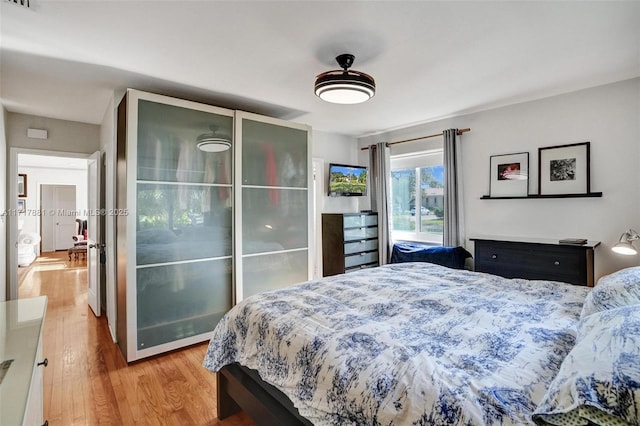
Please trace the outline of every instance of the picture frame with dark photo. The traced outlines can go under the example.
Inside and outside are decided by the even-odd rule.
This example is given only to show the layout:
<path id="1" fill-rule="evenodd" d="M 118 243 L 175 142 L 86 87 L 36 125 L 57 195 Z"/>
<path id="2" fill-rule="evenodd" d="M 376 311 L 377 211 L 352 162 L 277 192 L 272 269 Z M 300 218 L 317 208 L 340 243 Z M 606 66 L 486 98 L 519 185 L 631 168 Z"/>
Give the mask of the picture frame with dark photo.
<path id="1" fill-rule="evenodd" d="M 520 152 L 522 153 L 504 154 L 490 156 L 490 197 L 526 197 L 528 194 L 529 181 L 528 177 L 529 173 L 529 152 Z"/>
<path id="2" fill-rule="evenodd" d="M 27 197 L 27 175 L 25 174 L 18 174 L 17 185 L 17 191 L 18 197 Z"/>
<path id="3" fill-rule="evenodd" d="M 566 194 L 590 194 L 590 142 L 583 142 L 578 143 L 545 147 L 539 148 L 538 165 L 538 173 L 539 177 L 538 188 L 539 195 Z"/>

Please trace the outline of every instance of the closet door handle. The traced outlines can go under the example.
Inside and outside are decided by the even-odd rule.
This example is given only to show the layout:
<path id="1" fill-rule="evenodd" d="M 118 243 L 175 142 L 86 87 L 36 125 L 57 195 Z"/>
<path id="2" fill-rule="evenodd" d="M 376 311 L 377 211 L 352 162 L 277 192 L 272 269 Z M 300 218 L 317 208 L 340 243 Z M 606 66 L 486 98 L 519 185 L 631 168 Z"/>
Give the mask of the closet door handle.
<path id="1" fill-rule="evenodd" d="M 46 367 L 48 366 L 48 359 L 46 358 L 41 362 L 37 363 L 37 367 L 38 366 L 44 365 L 42 366 Z"/>

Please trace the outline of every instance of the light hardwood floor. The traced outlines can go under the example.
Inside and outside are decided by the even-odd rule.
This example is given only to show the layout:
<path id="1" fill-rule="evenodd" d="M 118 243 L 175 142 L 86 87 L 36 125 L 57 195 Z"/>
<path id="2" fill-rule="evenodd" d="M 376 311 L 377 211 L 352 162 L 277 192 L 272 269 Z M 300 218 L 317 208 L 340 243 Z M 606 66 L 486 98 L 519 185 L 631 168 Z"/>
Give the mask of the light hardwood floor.
<path id="1" fill-rule="evenodd" d="M 242 413 L 221 421 L 217 420 L 215 403 L 216 399 L 215 375 L 201 366 L 207 344 L 197 345 L 165 355 L 138 362 L 128 366 L 112 340 L 104 317 L 96 318 L 87 305 L 87 274 L 85 261 L 69 261 L 66 252 L 46 253 L 20 275 L 19 297 L 49 296 L 43 336 L 43 352 L 50 362 L 44 370 L 44 414 L 50 426 L 89 425 L 254 425 L 249 417 Z"/>

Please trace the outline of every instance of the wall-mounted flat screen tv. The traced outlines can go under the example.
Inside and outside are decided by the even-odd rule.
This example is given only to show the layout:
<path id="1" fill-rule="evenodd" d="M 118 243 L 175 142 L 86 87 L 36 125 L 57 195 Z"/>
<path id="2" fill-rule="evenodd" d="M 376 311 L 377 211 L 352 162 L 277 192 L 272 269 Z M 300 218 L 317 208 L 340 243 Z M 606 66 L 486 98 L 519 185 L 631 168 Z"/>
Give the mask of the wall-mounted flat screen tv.
<path id="1" fill-rule="evenodd" d="M 362 196 L 366 195 L 367 183 L 367 167 L 337 164 L 329 164 L 329 187 L 328 196 Z"/>

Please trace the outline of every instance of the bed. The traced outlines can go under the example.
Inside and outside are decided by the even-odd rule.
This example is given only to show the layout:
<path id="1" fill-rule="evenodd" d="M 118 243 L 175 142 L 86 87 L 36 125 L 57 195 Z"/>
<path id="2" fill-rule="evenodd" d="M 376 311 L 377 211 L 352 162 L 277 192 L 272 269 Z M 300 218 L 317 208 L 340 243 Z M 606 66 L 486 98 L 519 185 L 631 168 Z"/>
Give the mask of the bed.
<path id="1" fill-rule="evenodd" d="M 556 416 L 573 415 L 586 406 L 622 422 L 601 424 L 634 424 L 640 401 L 639 387 L 640 343 L 619 343 L 624 346 L 626 388 L 615 388 L 625 396 L 611 398 L 611 384 L 596 380 L 591 384 L 610 393 L 601 406 L 582 399 L 593 397 L 589 386 L 576 387 L 574 381 L 585 383 L 573 364 L 567 367 L 567 359 L 583 359 L 572 355 L 580 332 L 593 338 L 594 331 L 581 324 L 590 319 L 592 329 L 607 322 L 593 316 L 604 314 L 597 309 L 585 316 L 583 304 L 591 295 L 590 288 L 557 282 L 512 279 L 425 263 L 401 263 L 339 275 L 253 296 L 239 303 L 220 321 L 212 336 L 203 366 L 218 374 L 218 412 L 220 419 L 242 408 L 261 424 L 376 425 L 402 425 L 406 424 L 515 425 L 550 422 L 567 420 Z M 640 326 L 640 290 L 636 302 L 624 315 L 619 330 Z M 612 363 L 619 361 L 610 341 L 605 351 Z M 579 351 L 592 351 L 595 346 L 585 337 Z M 601 377 L 609 370 L 598 362 L 607 357 L 596 353 L 600 372 Z M 606 305 L 605 313 L 619 319 Z M 604 330 L 595 330 L 600 342 Z"/>

